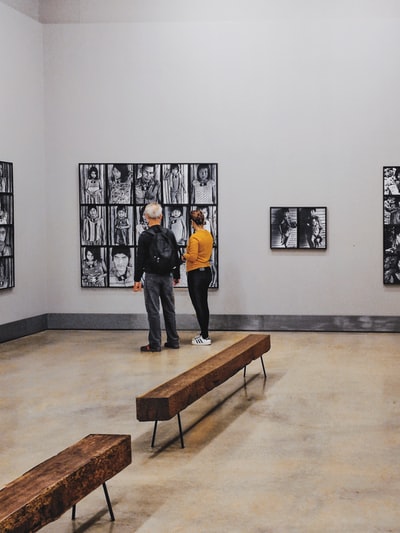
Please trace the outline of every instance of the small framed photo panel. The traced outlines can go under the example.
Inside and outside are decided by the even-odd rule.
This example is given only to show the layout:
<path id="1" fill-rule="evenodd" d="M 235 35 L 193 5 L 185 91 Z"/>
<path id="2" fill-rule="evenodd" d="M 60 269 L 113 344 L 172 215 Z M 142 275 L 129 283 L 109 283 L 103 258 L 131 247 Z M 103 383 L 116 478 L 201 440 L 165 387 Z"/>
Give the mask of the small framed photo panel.
<path id="1" fill-rule="evenodd" d="M 384 193 L 384 195 L 389 196 L 400 196 L 400 166 L 388 166 L 383 168 Z"/>
<path id="2" fill-rule="evenodd" d="M 14 275 L 14 263 L 13 258 L 9 257 L 5 257 L 1 256 L 0 259 L 0 290 L 10 288 L 15 286 Z"/>
<path id="3" fill-rule="evenodd" d="M 81 287 L 102 288 L 107 287 L 107 268 L 106 264 L 107 260 L 106 255 L 106 248 L 97 246 L 85 246 L 81 248 Z"/>
<path id="4" fill-rule="evenodd" d="M 400 285 L 400 166 L 385 166 L 383 169 L 383 283 L 386 285 Z"/>
<path id="5" fill-rule="evenodd" d="M 296 207 L 270 207 L 270 245 L 271 249 L 294 249 L 298 248 L 298 211 Z"/>
<path id="6" fill-rule="evenodd" d="M 15 287 L 14 241 L 14 218 L 13 177 L 13 164 L 5 161 L 0 161 L 0 289 L 7 289 Z"/>
<path id="7" fill-rule="evenodd" d="M 189 227 L 187 206 L 177 205 L 169 205 L 165 206 L 164 225 L 173 232 L 177 242 L 178 246 L 185 246 L 190 235 L 188 229 Z"/>
<path id="8" fill-rule="evenodd" d="M 302 207 L 298 209 L 298 236 L 299 248 L 304 249 L 327 249 L 327 211 L 326 207 Z"/>
<path id="9" fill-rule="evenodd" d="M 103 205 L 91 204 L 81 205 L 81 245 L 88 246 L 99 246 L 106 245 L 107 240 L 106 221 L 106 207 Z"/>
<path id="10" fill-rule="evenodd" d="M 208 230 L 211 234 L 214 240 L 215 244 L 217 240 L 217 210 L 216 206 L 210 205 L 194 205 L 190 207 L 191 211 L 195 210 L 199 210 L 203 212 L 205 219 L 204 229 Z"/>
<path id="11" fill-rule="evenodd" d="M 0 161 L 0 193 L 6 193 L 13 194 L 13 164 L 9 162 Z"/>
<path id="12" fill-rule="evenodd" d="M 327 207 L 270 207 L 270 245 L 271 249 L 300 249 L 325 250 L 327 247 Z"/>
<path id="13" fill-rule="evenodd" d="M 105 165 L 95 164 L 80 164 L 80 199 L 82 204 L 104 204 L 106 200 L 105 173 Z"/>
<path id="14" fill-rule="evenodd" d="M 116 163 L 107 165 L 108 198 L 108 204 L 131 204 L 133 201 L 134 165 L 132 164 L 125 164 Z"/>
<path id="15" fill-rule="evenodd" d="M 134 244 L 134 207 L 123 204 L 118 205 L 113 205 L 109 207 L 110 211 L 110 241 L 112 246 L 130 246 Z"/>
<path id="16" fill-rule="evenodd" d="M 203 163 L 199 164 L 190 164 L 190 200 L 192 204 L 199 204 L 203 205 L 216 204 L 217 194 L 217 164 L 206 164 Z"/>
<path id="17" fill-rule="evenodd" d="M 152 163 L 143 163 L 137 165 L 137 174 L 135 182 L 135 200 L 136 204 L 146 205 L 153 202 L 161 203 L 161 183 L 160 181 L 161 165 Z"/>
<path id="18" fill-rule="evenodd" d="M 188 180 L 189 164 L 184 164 L 174 163 L 172 164 L 162 164 L 163 201 L 164 204 L 184 204 L 188 203 Z"/>
<path id="19" fill-rule="evenodd" d="M 129 287 L 133 287 L 134 281 L 134 248 L 126 246 L 114 246 L 110 248 L 109 266 L 110 264 L 109 273 L 109 287 L 117 287 L 122 288 Z"/>

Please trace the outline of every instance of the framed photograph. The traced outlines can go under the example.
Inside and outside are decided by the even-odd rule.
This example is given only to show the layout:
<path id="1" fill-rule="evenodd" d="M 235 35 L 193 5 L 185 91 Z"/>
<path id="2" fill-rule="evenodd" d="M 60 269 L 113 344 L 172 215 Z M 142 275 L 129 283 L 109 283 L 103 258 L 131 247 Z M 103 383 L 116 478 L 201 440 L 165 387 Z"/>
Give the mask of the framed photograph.
<path id="1" fill-rule="evenodd" d="M 327 249 L 327 211 L 326 207 L 302 207 L 298 209 L 298 236 L 299 248 L 304 249 Z"/>
<path id="2" fill-rule="evenodd" d="M 147 229 L 147 222 L 143 214 L 146 204 L 155 201 L 161 204 L 163 211 L 162 225 L 170 229 L 175 235 L 180 250 L 183 254 L 192 231 L 190 221 L 190 210 L 200 209 L 204 212 L 206 219 L 205 227 L 213 235 L 214 247 L 211 261 L 213 276 L 210 287 L 218 289 L 218 233 L 217 229 L 218 213 L 217 195 L 218 175 L 218 165 L 214 163 L 151 163 L 80 163 L 79 169 L 81 288 L 121 288 L 133 286 L 134 264 L 140 234 Z M 177 288 L 187 288 L 185 265 L 181 265 L 181 280 Z"/>
<path id="3" fill-rule="evenodd" d="M 174 164 L 162 164 L 162 172 L 163 194 L 164 203 L 169 204 L 187 204 L 189 200 L 188 191 L 189 191 L 188 182 L 189 164 L 180 164 L 176 163 Z"/>
<path id="4" fill-rule="evenodd" d="M 400 166 L 387 166 L 383 168 L 383 283 L 386 285 L 400 285 Z"/>
<path id="5" fill-rule="evenodd" d="M 0 290 L 15 287 L 14 241 L 14 213 L 13 182 L 13 164 L 9 162 L 0 161 Z"/>
<path id="6" fill-rule="evenodd" d="M 325 250 L 327 247 L 327 207 L 270 207 L 270 245 L 271 249 L 296 249 Z"/>
<path id="7" fill-rule="evenodd" d="M 296 249 L 298 246 L 298 228 L 297 207 L 270 207 L 270 245 L 271 249 Z"/>
<path id="8" fill-rule="evenodd" d="M 96 164 L 84 164 L 80 166 L 80 198 L 81 204 L 104 204 L 106 196 L 105 181 L 105 166 Z"/>

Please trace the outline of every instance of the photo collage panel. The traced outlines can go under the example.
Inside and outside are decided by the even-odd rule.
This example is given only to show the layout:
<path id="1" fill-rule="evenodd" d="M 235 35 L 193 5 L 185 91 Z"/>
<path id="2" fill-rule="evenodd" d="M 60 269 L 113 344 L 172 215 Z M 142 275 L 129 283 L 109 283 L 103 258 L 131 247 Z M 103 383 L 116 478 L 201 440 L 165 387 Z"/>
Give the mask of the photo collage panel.
<path id="1" fill-rule="evenodd" d="M 14 241 L 14 210 L 13 187 L 13 164 L 9 162 L 0 161 L 0 290 L 15 287 Z"/>
<path id="2" fill-rule="evenodd" d="M 191 233 L 190 212 L 195 209 L 201 209 L 205 215 L 206 222 L 204 227 L 212 233 L 214 245 L 211 261 L 213 276 L 210 288 L 218 288 L 218 264 L 217 201 L 218 167 L 217 163 L 123 163 L 80 163 L 79 167 L 80 207 L 80 240 L 81 286 L 95 288 L 132 287 L 134 282 L 134 271 L 136 250 L 140 234 L 148 228 L 143 214 L 146 204 L 153 202 L 159 202 L 163 209 L 162 225 L 169 228 L 174 234 L 182 255 L 185 250 Z M 181 267 L 181 281 L 177 287 L 188 287 L 184 263 Z"/>
<path id="3" fill-rule="evenodd" d="M 383 278 L 384 284 L 391 285 L 400 284 L 400 167 L 387 166 L 383 168 L 383 176 L 384 198 L 383 203 L 384 233 L 383 237 L 384 245 L 384 250 L 383 269 L 384 273 Z"/>
<path id="4" fill-rule="evenodd" d="M 270 249 L 301 249 L 324 250 L 327 248 L 327 207 L 270 207 Z"/>

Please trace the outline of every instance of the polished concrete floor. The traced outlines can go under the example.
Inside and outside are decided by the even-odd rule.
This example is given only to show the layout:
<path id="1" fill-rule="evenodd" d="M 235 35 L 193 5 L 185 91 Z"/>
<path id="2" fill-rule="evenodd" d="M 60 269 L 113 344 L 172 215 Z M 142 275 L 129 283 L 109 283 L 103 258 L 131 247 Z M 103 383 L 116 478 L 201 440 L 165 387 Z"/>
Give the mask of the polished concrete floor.
<path id="1" fill-rule="evenodd" d="M 212 332 L 213 344 L 208 347 L 191 346 L 190 339 L 194 332 L 183 332 L 181 350 L 165 350 L 156 354 L 141 354 L 137 348 L 146 342 L 146 331 L 47 331 L 0 345 L 0 487 L 89 433 L 119 433 L 132 435 L 133 463 L 109 481 L 108 486 L 116 521 L 110 522 L 102 489 L 97 490 L 78 503 L 76 520 L 72 523 L 70 511 L 41 530 L 47 533 L 96 532 L 107 533 L 236 532 L 251 533 L 400 532 L 400 376 L 399 335 L 366 333 L 271 333 L 272 349 L 264 358 L 268 379 L 264 380 L 260 361 L 249 364 L 245 382 L 241 372 L 182 412 L 182 422 L 185 432 L 185 448 L 181 450 L 176 419 L 160 422 L 155 449 L 150 446 L 153 424 L 136 421 L 135 397 L 219 351 L 249 333 L 241 332 Z"/>

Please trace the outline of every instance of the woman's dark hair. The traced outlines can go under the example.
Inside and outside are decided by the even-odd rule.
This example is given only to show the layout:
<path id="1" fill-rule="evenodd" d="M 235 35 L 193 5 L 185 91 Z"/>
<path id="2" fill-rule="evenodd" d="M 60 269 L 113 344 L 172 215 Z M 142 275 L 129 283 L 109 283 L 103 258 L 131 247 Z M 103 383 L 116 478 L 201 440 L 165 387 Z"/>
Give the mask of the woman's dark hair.
<path id="1" fill-rule="evenodd" d="M 113 168 L 115 168 L 120 172 L 122 181 L 127 181 L 129 177 L 129 170 L 128 165 L 124 164 L 113 164 Z M 114 180 L 113 176 L 112 179 Z"/>
<path id="2" fill-rule="evenodd" d="M 99 173 L 98 170 L 99 169 L 95 166 L 91 166 L 88 171 L 88 176 L 90 177 L 92 173 L 95 173 L 97 178 Z"/>
<path id="3" fill-rule="evenodd" d="M 203 226 L 205 222 L 205 217 L 203 212 L 199 210 L 192 210 L 190 214 L 190 219 L 198 225 L 201 226 Z"/>
<path id="4" fill-rule="evenodd" d="M 87 253 L 90 252 L 93 256 L 94 260 L 100 261 L 100 254 L 98 248 L 89 246 L 85 248 L 85 259 L 87 259 Z"/>

